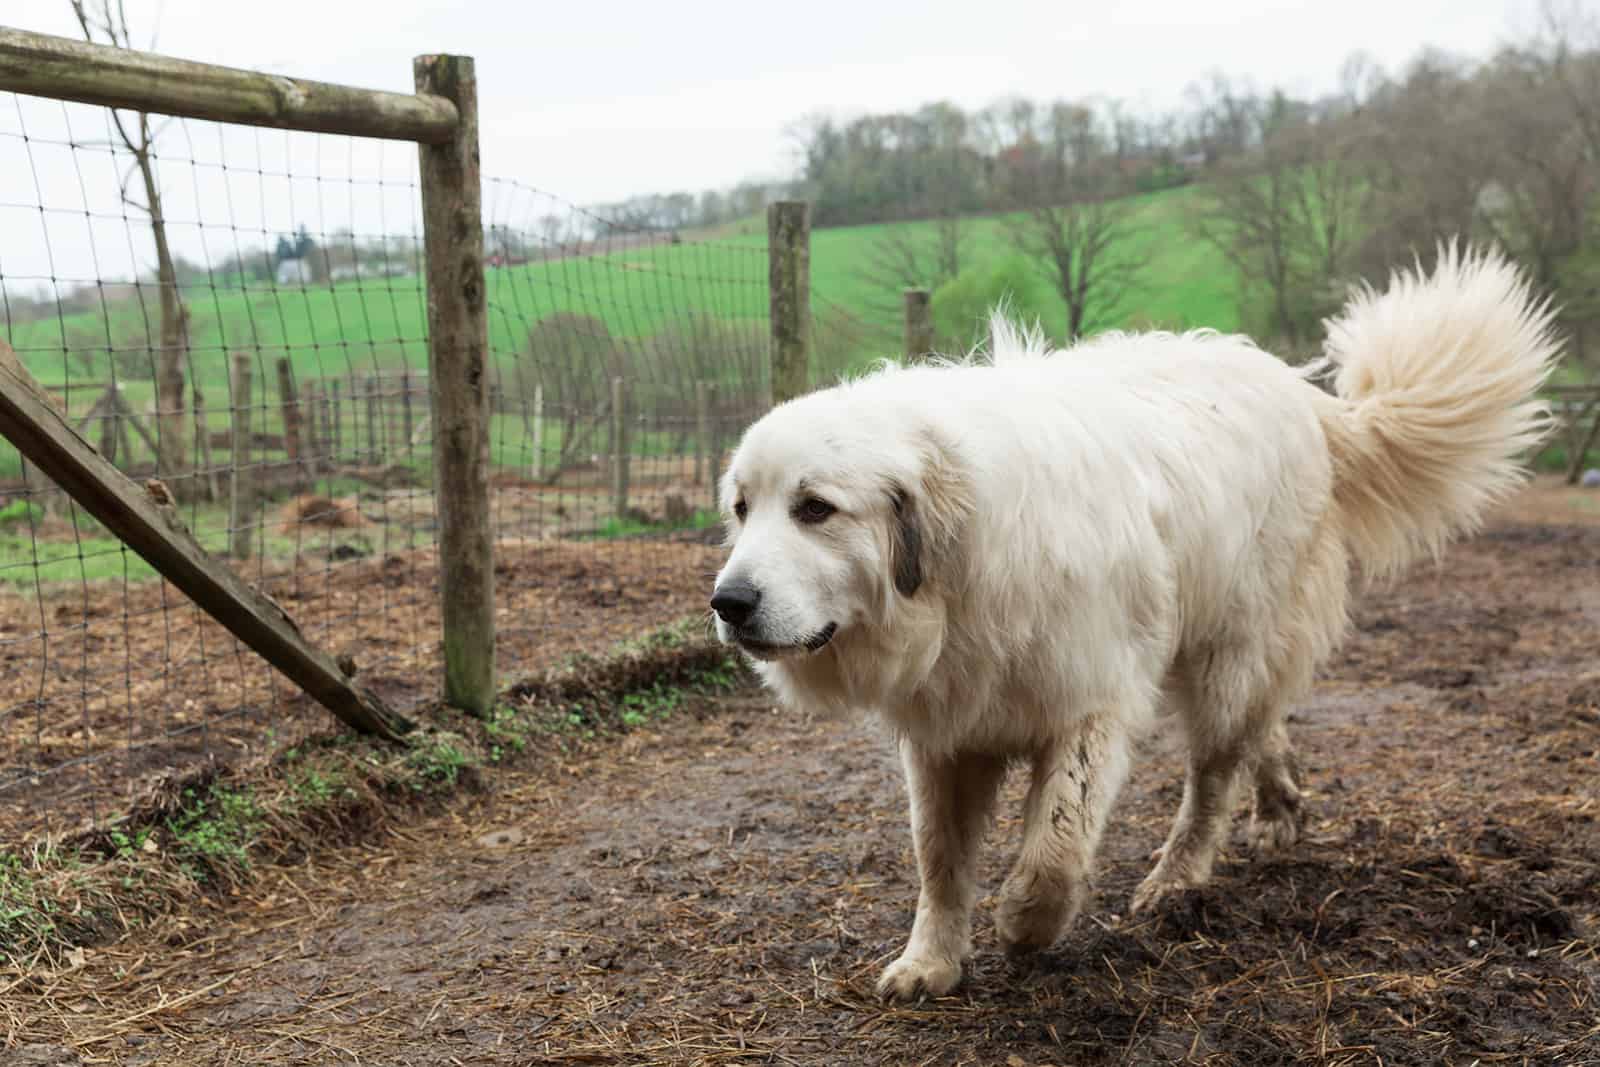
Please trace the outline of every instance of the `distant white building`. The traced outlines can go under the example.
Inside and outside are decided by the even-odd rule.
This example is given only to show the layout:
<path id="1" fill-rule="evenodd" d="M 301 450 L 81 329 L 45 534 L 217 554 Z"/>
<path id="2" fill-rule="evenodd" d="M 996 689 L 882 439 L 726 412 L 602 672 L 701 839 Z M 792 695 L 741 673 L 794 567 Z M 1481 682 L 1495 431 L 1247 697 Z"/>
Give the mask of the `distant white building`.
<path id="1" fill-rule="evenodd" d="M 280 260 L 277 265 L 276 274 L 276 283 L 281 286 L 292 285 L 306 285 L 312 280 L 311 275 L 310 265 L 306 260 L 298 258 Z"/>

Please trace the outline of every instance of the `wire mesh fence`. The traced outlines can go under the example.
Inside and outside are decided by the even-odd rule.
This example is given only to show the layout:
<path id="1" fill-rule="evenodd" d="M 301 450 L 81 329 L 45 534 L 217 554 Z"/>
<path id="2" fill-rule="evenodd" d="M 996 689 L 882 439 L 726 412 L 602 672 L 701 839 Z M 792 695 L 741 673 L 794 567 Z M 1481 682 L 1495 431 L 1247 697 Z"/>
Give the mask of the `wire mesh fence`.
<path id="1" fill-rule="evenodd" d="M 197 540 L 285 607 L 308 638 L 355 664 L 365 684 L 401 704 L 434 695 L 440 661 L 438 524 L 416 148 L 406 144 L 133 116 L 75 104 L 0 94 L 0 334 L 74 427 L 130 477 L 158 481 Z M 715 479 L 739 431 L 770 402 L 767 252 L 760 233 L 717 238 L 620 226 L 515 180 L 484 181 L 492 506 L 500 673 L 505 681 L 699 611 L 718 554 Z M 325 723 L 320 711 L 0 440 L 0 826 L 8 838 L 104 823 L 157 779 L 215 760 L 256 757 Z M 824 297 L 816 301 L 814 380 L 896 346 Z"/>

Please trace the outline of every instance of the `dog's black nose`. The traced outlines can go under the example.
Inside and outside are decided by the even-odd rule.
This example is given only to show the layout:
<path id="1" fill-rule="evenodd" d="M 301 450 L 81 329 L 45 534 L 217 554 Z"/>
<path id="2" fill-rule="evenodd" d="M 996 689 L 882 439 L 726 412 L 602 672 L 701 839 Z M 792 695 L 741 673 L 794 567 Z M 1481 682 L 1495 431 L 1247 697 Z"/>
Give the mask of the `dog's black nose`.
<path id="1" fill-rule="evenodd" d="M 743 581 L 729 581 L 715 589 L 711 602 L 711 607 L 724 622 L 736 627 L 745 624 L 754 613 L 761 599 L 761 594 L 755 586 Z"/>

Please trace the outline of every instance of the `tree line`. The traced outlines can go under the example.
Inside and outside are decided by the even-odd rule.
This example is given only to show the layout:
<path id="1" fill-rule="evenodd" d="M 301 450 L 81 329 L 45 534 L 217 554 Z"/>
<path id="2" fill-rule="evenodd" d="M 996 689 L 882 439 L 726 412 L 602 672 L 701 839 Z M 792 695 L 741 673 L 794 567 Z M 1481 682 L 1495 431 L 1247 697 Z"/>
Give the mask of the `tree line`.
<path id="1" fill-rule="evenodd" d="M 973 216 L 994 215 L 1016 253 L 1065 309 L 1069 335 L 1079 335 L 1118 319 L 1117 297 L 1140 274 L 1146 254 L 1130 194 L 1195 184 L 1186 199 L 1185 236 L 1209 242 L 1237 270 L 1242 321 L 1251 332 L 1294 350 L 1320 341 L 1322 318 L 1337 308 L 1353 282 L 1382 280 L 1392 268 L 1431 256 L 1440 238 L 1459 235 L 1500 245 L 1559 304 L 1581 364 L 1597 360 L 1595 322 L 1600 316 L 1600 238 L 1596 209 L 1600 172 L 1600 26 L 1552 3 L 1542 10 L 1536 30 L 1484 58 L 1467 58 L 1428 48 L 1394 72 L 1359 54 L 1343 63 L 1334 91 L 1306 99 L 1217 72 L 1189 88 L 1183 108 L 1143 116 L 1114 101 L 1003 100 L 973 112 L 945 102 L 842 121 L 816 116 L 794 126 L 801 159 L 792 193 L 812 200 L 816 226 L 930 220 L 932 226 L 888 228 L 862 270 L 888 308 L 903 286 L 951 286 L 967 269 Z"/>

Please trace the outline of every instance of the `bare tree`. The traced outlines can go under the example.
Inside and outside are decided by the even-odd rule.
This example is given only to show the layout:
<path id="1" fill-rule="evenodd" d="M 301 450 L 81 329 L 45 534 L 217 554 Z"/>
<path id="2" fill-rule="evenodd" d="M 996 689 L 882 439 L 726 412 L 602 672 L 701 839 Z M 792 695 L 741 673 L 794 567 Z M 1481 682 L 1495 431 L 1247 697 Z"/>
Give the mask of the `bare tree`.
<path id="1" fill-rule="evenodd" d="M 1322 318 L 1336 307 L 1355 272 L 1354 263 L 1373 190 L 1360 117 L 1314 119 L 1307 110 L 1276 94 L 1270 101 L 1248 105 L 1235 98 L 1228 104 L 1228 115 L 1250 115 L 1252 125 L 1239 133 L 1258 148 L 1223 165 L 1198 199 L 1192 228 L 1229 260 L 1247 290 L 1254 288 L 1266 311 L 1265 330 L 1293 347 L 1312 340 Z"/>
<path id="2" fill-rule="evenodd" d="M 1126 200 L 1080 199 L 1064 204 L 1036 204 L 1006 223 L 1014 246 L 1041 265 L 1067 308 L 1069 341 L 1105 324 L 1118 308 L 1120 295 L 1127 290 L 1145 264 L 1145 257 L 1135 238 L 1131 211 Z"/>
<path id="3" fill-rule="evenodd" d="M 1132 207 L 1118 196 L 1126 191 L 1095 114 L 1085 106 L 1058 101 L 1049 106 L 1039 127 L 1044 139 L 1025 136 L 1014 142 L 1002 174 L 1009 200 L 1019 210 L 1004 221 L 1013 246 L 1038 265 L 1066 306 L 1070 340 L 1104 324 L 1116 310 L 1119 297 L 1143 267 L 1146 257 L 1134 232 Z M 1008 115 L 1036 114 L 1013 105 Z"/>
<path id="4" fill-rule="evenodd" d="M 185 366 L 188 349 L 188 312 L 182 301 L 174 258 L 169 245 L 154 152 L 160 131 L 153 131 L 148 113 L 134 112 L 131 125 L 114 109 L 110 111 L 112 124 L 123 147 L 134 159 L 122 182 L 122 202 L 148 215 L 157 257 L 157 282 L 160 304 L 160 339 L 154 371 L 156 383 L 158 462 L 159 472 L 171 478 L 185 467 Z M 86 41 L 101 40 L 117 48 L 132 49 L 131 29 L 121 0 L 100 0 L 92 6 L 89 0 L 69 0 Z M 143 203 L 128 194 L 128 186 L 137 173 L 143 188 Z"/>
<path id="5" fill-rule="evenodd" d="M 930 224 L 902 224 L 885 227 L 873 240 L 858 272 L 862 280 L 874 293 L 873 308 L 886 315 L 898 315 L 901 305 L 901 292 L 907 288 L 936 289 L 960 274 L 967 237 L 967 223 L 957 214 L 935 218 Z"/>

